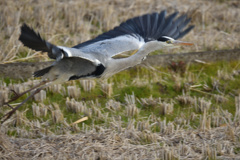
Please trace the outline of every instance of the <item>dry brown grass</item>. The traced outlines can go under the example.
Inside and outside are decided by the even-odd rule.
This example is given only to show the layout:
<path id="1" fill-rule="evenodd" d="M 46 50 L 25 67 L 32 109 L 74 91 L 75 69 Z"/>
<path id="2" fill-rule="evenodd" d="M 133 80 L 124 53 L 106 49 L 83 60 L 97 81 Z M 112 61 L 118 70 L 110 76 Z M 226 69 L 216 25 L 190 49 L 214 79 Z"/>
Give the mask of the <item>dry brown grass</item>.
<path id="1" fill-rule="evenodd" d="M 63 135 L 51 135 L 36 139 L 12 138 L 10 143 L 6 137 L 3 145 L 1 142 L 3 158 L 21 157 L 21 159 L 159 159 L 163 160 L 174 159 L 224 159 L 232 157 L 238 159 L 240 156 L 234 154 L 234 147 L 240 147 L 238 142 L 239 141 L 240 127 L 234 127 L 234 124 L 239 122 L 239 120 L 230 122 L 226 120 L 226 124 L 220 127 L 210 129 L 203 123 L 208 119 L 209 115 L 205 115 L 206 117 L 201 120 L 203 124 L 199 129 L 192 129 L 189 126 L 186 130 L 187 125 L 176 125 L 177 122 L 170 122 L 162 121 L 151 123 L 152 119 L 143 122 L 139 121 L 136 126 L 134 120 L 129 120 L 127 127 L 123 127 L 120 121 L 115 121 L 109 128 L 99 127 L 98 130 L 91 128 L 79 131 L 81 133 L 74 135 L 69 134 Z M 156 125 L 161 126 L 161 131 L 156 133 L 151 132 L 151 128 Z M 224 116 L 221 118 L 228 118 L 221 112 L 218 116 Z M 36 133 L 39 132 L 36 125 Z"/>
<path id="2" fill-rule="evenodd" d="M 77 86 L 74 81 L 70 82 L 68 87 L 57 85 L 49 87 L 46 92 L 64 95 L 66 99 L 66 110 L 76 114 L 80 119 L 86 116 L 93 121 L 103 121 L 105 124 L 97 125 L 93 122 L 88 125 L 84 123 L 73 125 L 69 122 L 58 104 L 45 105 L 44 101 L 51 101 L 45 98 L 45 93 L 35 99 L 40 102 L 28 109 L 19 111 L 5 123 L 0 125 L 0 159 L 135 159 L 219 159 L 234 158 L 239 159 L 240 141 L 240 96 L 235 96 L 235 103 L 236 111 L 234 115 L 220 107 L 210 111 L 209 107 L 214 100 L 221 106 L 229 99 L 224 95 L 212 95 L 211 101 L 185 94 L 174 98 L 170 101 L 164 102 L 159 98 L 142 98 L 138 99 L 133 95 L 125 95 L 125 102 L 121 103 L 113 98 L 112 82 L 105 82 L 100 85 L 93 81 L 79 81 L 82 90 L 73 87 Z M 65 1 L 29 0 L 17 1 L 9 0 L 0 2 L 0 54 L 0 62 L 4 63 L 16 60 L 35 57 L 35 60 L 48 60 L 47 56 L 37 53 L 26 48 L 18 41 L 19 27 L 25 22 L 37 30 L 48 40 L 58 45 L 72 46 L 94 37 L 99 34 L 112 28 L 128 18 L 142 14 L 167 9 L 169 13 L 177 10 L 181 12 L 189 12 L 193 19 L 192 23 L 197 27 L 184 39 L 196 43 L 195 47 L 168 51 L 165 52 L 184 52 L 200 50 L 209 50 L 231 48 L 238 48 L 240 43 L 240 5 L 238 1 L 226 1 L 222 3 L 217 0 L 207 1 L 180 0 L 170 1 L 164 0 L 160 1 L 148 0 L 129 1 L 125 0 L 92 0 L 88 1 L 82 0 Z M 183 114 L 170 121 L 153 114 L 141 118 L 138 113 L 143 109 L 136 106 L 140 104 L 143 107 L 154 106 L 159 109 L 159 115 L 171 114 L 174 110 L 173 106 L 177 101 L 196 110 L 188 115 Z M 9 90 L 13 89 L 20 92 L 32 86 L 36 81 L 29 81 L 22 84 L 14 84 L 7 86 L 5 82 L 0 81 L 0 104 L 9 99 Z M 84 101 L 79 98 L 82 92 L 91 93 L 97 86 L 101 88 L 104 96 L 109 98 L 104 106 L 100 107 L 99 101 Z M 150 78 L 146 75 L 145 79 L 134 78 L 132 83 L 139 87 L 155 82 L 164 82 L 164 72 L 161 76 L 157 75 Z M 233 75 L 224 70 L 219 70 L 216 78 L 227 80 L 233 80 Z M 175 84 L 174 89 L 179 90 L 183 77 L 179 76 L 173 77 Z M 198 77 L 190 74 L 185 80 L 190 83 L 195 82 Z M 121 109 L 129 118 L 124 121 L 121 116 L 117 114 Z M 197 86 L 185 86 L 187 91 L 198 91 Z M 29 111 L 37 118 L 33 120 L 26 118 Z M 204 94 L 211 88 L 204 83 L 201 87 L 205 89 Z M 119 88 L 124 88 L 125 84 L 124 80 L 118 83 Z M 7 109 L 0 108 L 0 113 L 6 113 Z M 17 137 L 7 137 L 6 133 L 19 136 Z M 237 70 L 233 73 L 239 75 L 239 71 Z M 59 123 L 55 129 L 51 127 Z M 48 116 L 49 120 L 42 120 Z M 196 124 L 190 124 L 193 120 Z"/>
<path id="3" fill-rule="evenodd" d="M 184 39 L 196 43 L 195 48 L 184 48 L 184 50 L 177 50 L 177 52 L 183 52 L 201 50 L 210 50 L 230 48 L 238 48 L 240 43 L 240 28 L 239 22 L 240 16 L 239 1 L 224 1 L 224 3 L 219 3 L 219 1 L 204 1 L 182 0 L 168 1 L 164 0 L 160 1 L 148 0 L 149 1 L 141 0 L 128 1 L 126 0 L 93 0 L 87 1 L 83 0 L 75 1 L 50 1 L 44 0 L 40 1 L 30 0 L 16 1 L 14 0 L 0 1 L 0 23 L 0 54 L 1 52 L 0 62 L 4 63 L 21 58 L 23 60 L 35 57 L 45 57 L 40 59 L 47 59 L 47 55 L 42 55 L 23 47 L 21 43 L 18 41 L 19 29 L 22 23 L 27 23 L 43 35 L 48 40 L 54 44 L 72 46 L 95 37 L 99 34 L 110 29 L 131 17 L 140 15 L 145 13 L 158 12 L 166 8 L 169 13 L 177 10 L 181 13 L 188 12 L 192 19 L 192 23 L 197 27 L 186 37 Z"/>

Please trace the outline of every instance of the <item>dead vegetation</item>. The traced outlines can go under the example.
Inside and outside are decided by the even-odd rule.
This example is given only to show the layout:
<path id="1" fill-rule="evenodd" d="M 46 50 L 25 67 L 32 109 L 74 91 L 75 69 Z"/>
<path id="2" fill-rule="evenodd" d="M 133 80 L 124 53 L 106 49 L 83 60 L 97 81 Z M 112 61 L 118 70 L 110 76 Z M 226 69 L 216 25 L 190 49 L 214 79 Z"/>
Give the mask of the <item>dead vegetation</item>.
<path id="1" fill-rule="evenodd" d="M 204 69 L 208 64 L 204 64 L 196 70 L 189 70 L 190 65 L 180 62 L 173 62 L 164 72 L 158 69 L 143 71 L 136 69 L 131 70 L 99 83 L 93 80 L 83 80 L 70 82 L 65 85 L 53 85 L 34 97 L 26 106 L 19 110 L 7 121 L 1 125 L 0 136 L 0 159 L 164 159 L 240 159 L 240 101 L 239 76 L 239 62 L 231 66 L 231 70 L 223 66 L 212 66 L 217 74 L 210 74 L 210 71 Z M 238 1 L 198 1 L 186 0 L 166 1 L 140 0 L 136 1 L 116 0 L 99 1 L 95 0 L 85 1 L 35 1 L 31 0 L 19 1 L 8 0 L 0 3 L 1 10 L 0 39 L 1 64 L 19 60 L 48 60 L 47 55 L 34 52 L 23 47 L 18 40 L 19 28 L 22 23 L 26 22 L 36 29 L 47 39 L 55 44 L 72 46 L 94 37 L 103 32 L 112 28 L 128 18 L 142 14 L 167 9 L 169 13 L 177 10 L 181 12 L 189 12 L 192 18 L 192 23 L 197 27 L 183 39 L 196 43 L 195 48 L 180 48 L 165 52 L 182 52 L 231 48 L 231 49 L 239 47 L 240 41 L 240 30 L 239 26 L 240 14 Z M 29 80 L 25 82 L 0 79 L 0 105 L 8 100 L 13 94 L 11 90 L 21 93 L 35 84 L 40 80 Z M 6 107 L 0 107 L 0 116 L 10 109 Z M 230 91 L 227 85 L 233 85 Z M 136 74 L 135 78 L 130 74 Z M 130 87 L 131 93 L 127 92 Z"/>
<path id="2" fill-rule="evenodd" d="M 236 123 L 239 123 L 239 118 L 234 121 L 230 121 L 228 120 L 234 117 L 226 117 L 225 113 L 223 112 L 216 115 L 224 119 L 224 124 L 213 128 L 209 127 L 209 119 L 212 119 L 205 113 L 201 119 L 201 128 L 193 129 L 187 125 L 180 125 L 175 122 L 157 121 L 152 121 L 152 117 L 146 121 L 140 121 L 136 123 L 133 119 L 129 121 L 126 127 L 124 127 L 119 120 L 113 120 L 109 127 L 95 126 L 97 127 L 86 128 L 86 130 L 80 130 L 78 134 L 53 135 L 49 135 L 34 139 L 18 138 L 11 139 L 11 142 L 6 143 L 8 138 L 1 143 L 1 152 L 4 153 L 2 158 L 8 159 L 14 157 L 20 157 L 24 159 L 47 159 L 51 158 L 58 159 L 119 159 L 224 159 L 232 157 L 239 159 L 239 155 L 235 154 L 235 147 L 239 147 L 239 137 L 240 129 L 239 124 L 236 128 Z M 160 131 L 155 133 L 150 130 L 156 126 L 160 126 Z M 40 126 L 35 126 L 37 132 Z M 47 134 L 47 127 L 45 131 Z"/>

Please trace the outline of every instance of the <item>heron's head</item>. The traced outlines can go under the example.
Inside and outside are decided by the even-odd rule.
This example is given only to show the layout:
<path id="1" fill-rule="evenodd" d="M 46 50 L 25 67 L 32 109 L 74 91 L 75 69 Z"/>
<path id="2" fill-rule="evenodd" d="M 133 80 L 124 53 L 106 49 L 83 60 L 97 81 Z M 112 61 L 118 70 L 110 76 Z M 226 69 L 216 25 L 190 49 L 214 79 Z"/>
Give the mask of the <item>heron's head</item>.
<path id="1" fill-rule="evenodd" d="M 189 42 L 187 42 L 176 40 L 170 37 L 166 36 L 163 36 L 159 38 L 158 41 L 162 42 L 162 44 L 166 47 L 174 47 L 184 45 L 193 45 L 193 43 Z"/>

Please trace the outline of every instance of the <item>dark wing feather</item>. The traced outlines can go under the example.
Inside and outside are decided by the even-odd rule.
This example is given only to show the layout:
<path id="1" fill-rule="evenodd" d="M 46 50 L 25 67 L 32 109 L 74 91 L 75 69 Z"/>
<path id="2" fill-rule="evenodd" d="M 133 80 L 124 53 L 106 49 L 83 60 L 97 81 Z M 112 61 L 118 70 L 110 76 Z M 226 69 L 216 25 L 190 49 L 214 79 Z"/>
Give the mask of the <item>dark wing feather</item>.
<path id="1" fill-rule="evenodd" d="M 176 16 L 177 16 L 178 12 L 176 12 L 170 15 L 166 18 L 164 27 L 162 28 L 164 28 L 162 32 L 162 35 L 167 36 L 168 36 L 170 29 L 175 25 L 173 23 L 175 22 L 173 21 Z"/>
<path id="2" fill-rule="evenodd" d="M 150 32 L 152 33 L 148 36 L 153 37 L 155 38 L 155 33 L 153 33 L 157 30 L 158 24 L 159 14 L 157 13 L 153 13 L 151 17 L 151 21 L 152 25 L 151 30 Z"/>
<path id="3" fill-rule="evenodd" d="M 56 59 L 57 57 L 61 57 L 62 55 L 61 49 L 54 45 L 48 42 L 41 38 L 42 37 L 31 28 L 25 24 L 24 23 L 21 27 L 21 33 L 19 39 L 24 45 L 36 51 L 48 52 L 48 56 L 53 59 Z"/>
<path id="4" fill-rule="evenodd" d="M 162 36 L 162 32 L 165 22 L 165 17 L 167 13 L 165 12 L 167 11 L 164 11 L 159 14 L 158 25 L 157 30 L 153 31 L 154 33 L 155 31 L 155 35 L 154 39 L 158 39 Z"/>
<path id="5" fill-rule="evenodd" d="M 184 31 L 180 32 L 179 36 L 176 38 L 181 38 L 193 29 L 195 27 L 192 25 L 190 26 L 186 29 Z"/>
<path id="6" fill-rule="evenodd" d="M 168 35 L 168 36 L 173 38 L 173 34 L 174 35 L 179 31 L 177 30 L 181 29 L 175 26 L 179 26 L 186 18 L 186 15 L 183 15 L 179 17 L 173 22 L 173 24 L 169 30 Z"/>

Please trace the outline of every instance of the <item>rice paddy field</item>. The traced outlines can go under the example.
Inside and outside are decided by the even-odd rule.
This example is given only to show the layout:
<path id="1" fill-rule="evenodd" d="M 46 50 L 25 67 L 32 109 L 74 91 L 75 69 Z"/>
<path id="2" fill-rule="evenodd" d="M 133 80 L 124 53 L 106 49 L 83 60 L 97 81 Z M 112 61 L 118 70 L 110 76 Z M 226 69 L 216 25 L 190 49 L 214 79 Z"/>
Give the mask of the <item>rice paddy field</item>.
<path id="1" fill-rule="evenodd" d="M 240 159 L 240 60 L 188 63 L 184 61 L 170 61 L 166 66 L 160 64 L 156 66 L 142 65 L 123 71 L 107 79 L 87 80 L 77 80 L 52 86 L 42 91 L 24 105 L 9 119 L 0 125 L 0 159 L 93 159 L 102 160 L 115 159 L 119 160 L 126 159 L 155 159 L 164 160 L 187 159 Z M 239 49 L 240 43 L 240 2 L 232 0 L 177 0 L 173 1 L 159 0 L 136 0 L 132 1 L 122 0 L 75 0 L 69 1 L 39 0 L 6 0 L 0 2 L 0 63 L 5 64 L 19 62 L 32 62 L 49 61 L 47 55 L 33 51 L 23 46 L 18 40 L 21 24 L 26 23 L 38 31 L 44 38 L 57 45 L 72 46 L 90 39 L 118 25 L 129 18 L 147 13 L 158 12 L 165 9 L 170 13 L 177 11 L 188 14 L 192 19 L 191 23 L 196 27 L 183 40 L 193 42 L 194 46 L 157 51 L 151 54 L 176 54 L 190 52 L 235 49 Z M 12 79 L 5 75 L 0 77 L 0 117 L 12 109 L 2 104 L 15 96 L 11 90 L 20 93 L 41 81 L 41 79 L 33 78 Z M 26 96 L 10 104 L 16 107 Z M 15 74 L 25 74 L 16 68 Z"/>

